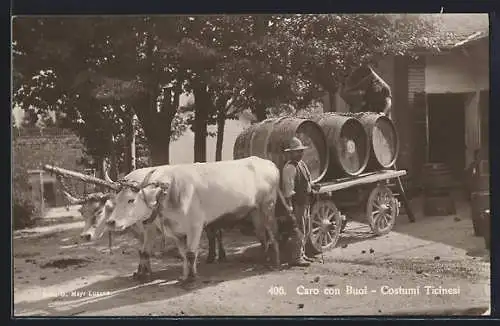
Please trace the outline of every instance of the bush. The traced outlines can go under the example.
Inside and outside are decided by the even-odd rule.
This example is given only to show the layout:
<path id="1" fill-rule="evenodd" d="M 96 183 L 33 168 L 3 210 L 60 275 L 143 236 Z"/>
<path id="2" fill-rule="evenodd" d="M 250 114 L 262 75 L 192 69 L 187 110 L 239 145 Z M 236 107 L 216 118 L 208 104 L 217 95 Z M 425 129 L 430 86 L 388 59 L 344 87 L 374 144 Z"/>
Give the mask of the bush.
<path id="1" fill-rule="evenodd" d="M 13 229 L 19 229 L 31 226 L 35 223 L 33 217 L 36 212 L 36 208 L 32 201 L 30 196 L 31 190 L 27 181 L 27 175 L 19 174 L 13 178 L 13 190 L 12 217 Z"/>
<path id="2" fill-rule="evenodd" d="M 35 207 L 31 202 L 27 200 L 23 200 L 19 198 L 14 198 L 13 205 L 13 229 L 22 229 L 31 226 L 35 223 L 32 218 L 35 211 Z"/>

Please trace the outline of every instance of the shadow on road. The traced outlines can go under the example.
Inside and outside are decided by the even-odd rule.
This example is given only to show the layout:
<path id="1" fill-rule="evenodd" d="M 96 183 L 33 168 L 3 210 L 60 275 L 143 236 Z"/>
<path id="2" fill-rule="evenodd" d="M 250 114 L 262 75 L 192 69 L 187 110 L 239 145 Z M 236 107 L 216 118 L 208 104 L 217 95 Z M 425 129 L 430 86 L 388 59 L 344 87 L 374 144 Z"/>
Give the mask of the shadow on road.
<path id="1" fill-rule="evenodd" d="M 74 286 L 72 292 L 64 297 L 50 298 L 44 297 L 37 301 L 26 301 L 15 304 L 16 314 L 35 315 L 69 316 L 91 311 L 99 311 L 141 303 L 178 297 L 199 289 L 216 286 L 222 282 L 243 279 L 257 275 L 261 275 L 271 272 L 262 263 L 262 252 L 254 237 L 243 236 L 239 231 L 224 231 L 224 243 L 229 261 L 225 263 L 205 264 L 207 243 L 203 240 L 198 267 L 200 278 L 196 285 L 189 289 L 179 286 L 176 281 L 182 273 L 181 261 L 167 257 L 155 260 L 158 265 L 153 265 L 153 275 L 151 282 L 140 283 L 125 275 L 129 274 L 136 268 L 138 260 L 137 249 L 130 239 L 122 238 L 116 240 L 116 245 L 119 249 L 110 257 L 103 253 L 106 248 L 106 239 L 95 245 L 77 245 L 64 237 L 74 238 L 79 230 L 34 239 L 16 239 L 14 244 L 15 260 L 15 283 L 18 293 L 38 286 L 56 288 L 69 279 L 73 281 L 82 276 L 91 276 L 111 268 L 115 273 L 105 279 L 89 281 L 89 284 Z M 474 237 L 467 203 L 457 200 L 457 216 L 423 217 L 421 199 L 417 198 L 412 200 L 417 223 L 409 223 L 406 215 L 401 215 L 397 220 L 394 232 L 428 241 L 445 244 L 455 248 L 460 248 L 473 255 L 476 250 L 479 256 L 484 243 L 480 238 Z M 376 238 L 365 221 L 363 214 L 349 216 L 352 220 L 361 223 L 349 223 L 334 250 L 339 250 L 343 247 Z M 72 267 L 65 270 L 54 268 L 41 268 L 48 259 L 62 258 L 62 254 L 73 259 L 85 259 L 89 261 L 87 265 L 80 268 Z M 30 278 L 25 275 L 28 268 L 34 276 Z M 382 237 L 389 237 L 386 241 L 392 241 L 391 234 Z M 25 279 L 17 280 L 22 275 Z M 41 275 L 47 278 L 42 281 Z M 408 250 L 413 248 L 401 248 Z M 408 269 L 416 267 L 412 265 Z"/>
<path id="2" fill-rule="evenodd" d="M 480 257 L 484 256 L 486 251 L 483 238 L 474 236 L 470 212 L 470 204 L 463 197 L 462 193 L 456 192 L 452 194 L 455 201 L 456 209 L 456 214 L 445 216 L 425 216 L 423 213 L 423 198 L 419 197 L 413 198 L 411 202 L 412 209 L 416 219 L 416 223 L 409 223 L 408 216 L 403 213 L 397 218 L 395 226 L 392 232 L 396 232 L 424 240 L 444 244 L 453 247 L 462 249 L 466 251 L 467 255 L 475 257 Z M 375 237 L 368 226 L 363 212 L 348 212 L 349 221 L 359 222 L 348 224 L 345 231 L 339 240 L 337 247 L 340 247 L 373 238 Z M 359 223 L 365 224 L 359 227 Z"/>
<path id="3" fill-rule="evenodd" d="M 169 259 L 168 266 L 153 268 L 152 278 L 147 282 L 142 283 L 133 279 L 129 276 L 120 276 L 92 283 L 79 288 L 65 294 L 65 296 L 54 297 L 32 302 L 21 302 L 15 305 L 16 313 L 24 316 L 33 315 L 70 316 L 89 311 L 97 311 L 110 309 L 138 303 L 167 299 L 183 295 L 196 290 L 216 285 L 222 282 L 241 279 L 271 272 L 269 268 L 263 265 L 261 258 L 262 254 L 261 247 L 252 243 L 240 244 L 228 246 L 228 262 L 209 264 L 205 263 L 205 255 L 201 256 L 198 265 L 199 278 L 193 286 L 185 287 L 181 286 L 178 279 L 182 273 L 182 264 L 179 260 Z M 93 274 L 97 271 L 93 270 L 88 274 Z"/>

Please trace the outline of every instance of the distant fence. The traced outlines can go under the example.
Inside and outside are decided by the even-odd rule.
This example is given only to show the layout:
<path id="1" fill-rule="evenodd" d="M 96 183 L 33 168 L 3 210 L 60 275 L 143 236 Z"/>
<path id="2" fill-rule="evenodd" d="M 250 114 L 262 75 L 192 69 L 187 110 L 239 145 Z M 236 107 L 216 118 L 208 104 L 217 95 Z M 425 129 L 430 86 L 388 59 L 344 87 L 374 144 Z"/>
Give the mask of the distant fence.
<path id="1" fill-rule="evenodd" d="M 59 136 L 74 136 L 75 134 L 71 131 L 66 129 L 56 128 L 15 128 L 13 131 L 13 137 L 28 137 Z"/>

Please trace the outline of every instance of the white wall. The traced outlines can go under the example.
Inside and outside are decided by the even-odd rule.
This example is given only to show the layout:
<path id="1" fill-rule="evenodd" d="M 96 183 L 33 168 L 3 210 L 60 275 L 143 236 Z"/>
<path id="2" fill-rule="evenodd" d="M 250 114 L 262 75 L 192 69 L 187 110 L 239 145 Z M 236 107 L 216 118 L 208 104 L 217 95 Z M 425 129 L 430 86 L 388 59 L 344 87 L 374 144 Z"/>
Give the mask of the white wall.
<path id="1" fill-rule="evenodd" d="M 177 140 L 170 144 L 170 164 L 192 163 L 194 160 L 194 133 L 190 130 L 188 130 Z M 233 160 L 233 147 L 236 139 L 239 134 L 245 127 L 249 125 L 249 121 L 239 120 L 227 120 L 225 126 L 223 147 L 222 154 L 222 160 Z M 215 161 L 216 137 L 207 137 L 207 162 Z M 216 126 L 209 126 L 209 131 L 216 131 Z"/>
<path id="2" fill-rule="evenodd" d="M 475 92 L 468 94 L 465 104 L 465 131 L 466 161 L 465 163 L 467 167 L 472 161 L 474 156 L 474 151 L 480 148 L 480 123 L 479 100 L 479 92 Z"/>
<path id="3" fill-rule="evenodd" d="M 426 84 L 425 91 L 428 93 L 444 93 L 451 92 L 455 93 L 472 92 L 489 89 L 489 51 L 488 38 L 469 49 L 465 52 L 459 49 L 454 50 L 453 52 L 445 55 L 435 55 L 426 57 L 426 67 L 425 74 Z"/>
<path id="4" fill-rule="evenodd" d="M 479 100 L 479 91 L 489 89 L 489 40 L 486 38 L 468 47 L 464 48 L 465 51 L 458 49 L 447 55 L 429 56 L 426 59 L 426 82 L 425 91 L 428 93 L 469 93 L 466 99 L 465 106 L 465 124 L 466 166 L 472 161 L 474 150 L 480 148 L 480 123 Z"/>

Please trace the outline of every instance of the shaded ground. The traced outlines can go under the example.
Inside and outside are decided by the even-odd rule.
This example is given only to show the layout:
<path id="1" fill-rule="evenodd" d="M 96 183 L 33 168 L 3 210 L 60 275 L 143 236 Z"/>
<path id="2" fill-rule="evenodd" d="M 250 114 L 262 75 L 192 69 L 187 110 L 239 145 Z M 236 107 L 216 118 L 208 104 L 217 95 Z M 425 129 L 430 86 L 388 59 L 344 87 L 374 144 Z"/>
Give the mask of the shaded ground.
<path id="1" fill-rule="evenodd" d="M 175 258 L 163 257 L 158 253 L 152 260 L 154 275 L 152 283 L 140 283 L 132 280 L 130 276 L 136 269 L 138 260 L 137 243 L 125 235 L 115 237 L 111 255 L 105 238 L 96 243 L 79 244 L 75 240 L 80 229 L 61 229 L 55 233 L 25 233 L 14 239 L 14 299 L 15 315 L 255 315 L 308 315 L 429 314 L 482 314 L 490 305 L 489 257 L 480 238 L 474 237 L 471 222 L 465 210 L 460 207 L 459 216 L 424 217 L 417 211 L 417 223 L 409 224 L 405 215 L 400 217 L 393 232 L 381 237 L 373 237 L 368 227 L 358 222 L 351 222 L 336 248 L 323 255 L 310 268 L 294 268 L 271 272 L 261 266 L 259 261 L 260 250 L 253 237 L 243 236 L 237 231 L 224 233 L 229 262 L 205 265 L 206 243 L 204 239 L 201 261 L 199 265 L 200 280 L 195 287 L 188 290 L 175 283 L 181 272 L 181 262 Z M 390 295 L 382 293 L 381 286 L 396 288 L 419 288 L 419 294 Z M 459 289 L 459 294 L 426 294 L 426 287 Z M 350 294 L 346 292 L 347 286 L 367 290 L 366 294 Z M 301 295 L 305 288 L 318 288 L 319 294 Z"/>

